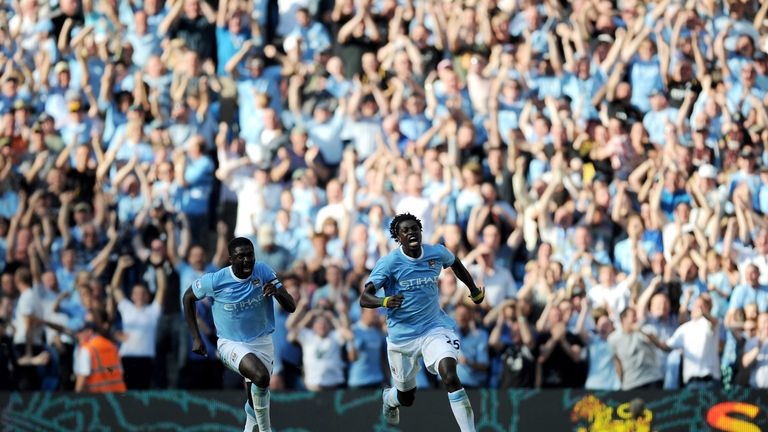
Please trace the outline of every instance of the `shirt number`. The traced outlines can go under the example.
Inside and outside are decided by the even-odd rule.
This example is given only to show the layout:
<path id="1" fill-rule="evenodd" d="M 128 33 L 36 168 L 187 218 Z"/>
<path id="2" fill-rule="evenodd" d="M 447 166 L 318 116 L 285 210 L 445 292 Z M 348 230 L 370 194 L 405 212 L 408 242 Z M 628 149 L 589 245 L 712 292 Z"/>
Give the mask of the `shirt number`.
<path id="1" fill-rule="evenodd" d="M 445 335 L 443 336 L 445 336 L 447 340 L 445 341 L 450 345 L 451 345 L 456 349 L 458 350 L 460 348 L 459 341 L 458 339 L 454 339 L 452 340 L 449 336 Z"/>

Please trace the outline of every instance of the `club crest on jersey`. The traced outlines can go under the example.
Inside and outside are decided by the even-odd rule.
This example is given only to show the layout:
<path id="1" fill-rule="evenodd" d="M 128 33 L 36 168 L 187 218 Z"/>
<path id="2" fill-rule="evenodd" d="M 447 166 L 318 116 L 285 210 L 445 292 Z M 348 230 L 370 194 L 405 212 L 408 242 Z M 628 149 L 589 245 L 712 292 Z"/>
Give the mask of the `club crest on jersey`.
<path id="1" fill-rule="evenodd" d="M 437 263 L 435 259 L 430 259 L 429 261 L 428 259 L 428 264 L 431 268 L 435 267 Z"/>
<path id="2" fill-rule="evenodd" d="M 253 285 L 260 285 L 261 282 L 260 279 L 254 279 L 251 281 Z"/>

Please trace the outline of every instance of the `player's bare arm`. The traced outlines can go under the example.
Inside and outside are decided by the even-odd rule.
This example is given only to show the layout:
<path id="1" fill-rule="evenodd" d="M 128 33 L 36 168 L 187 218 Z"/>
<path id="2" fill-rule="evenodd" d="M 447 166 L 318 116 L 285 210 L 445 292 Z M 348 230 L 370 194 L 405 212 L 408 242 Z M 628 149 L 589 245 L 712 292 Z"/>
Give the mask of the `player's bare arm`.
<path id="1" fill-rule="evenodd" d="M 404 297 L 402 294 L 398 294 L 382 298 L 375 295 L 376 291 L 376 287 L 372 283 L 368 283 L 361 294 L 359 303 L 361 307 L 370 308 L 376 308 L 383 307 L 392 309 L 399 308 L 402 304 Z"/>
<path id="2" fill-rule="evenodd" d="M 456 277 L 468 287 L 469 287 L 471 300 L 476 304 L 480 304 L 484 299 L 484 291 L 481 287 L 477 287 L 469 272 L 458 257 L 457 257 L 451 267 Z"/>
<path id="3" fill-rule="evenodd" d="M 284 310 L 292 314 L 296 309 L 296 304 L 294 298 L 287 291 L 277 279 L 276 279 L 266 284 L 263 289 L 263 293 L 265 297 L 274 297 Z"/>
<path id="4" fill-rule="evenodd" d="M 193 337 L 193 345 L 192 349 L 194 353 L 204 356 L 207 356 L 207 351 L 199 330 L 197 320 L 196 307 L 196 303 L 199 299 L 195 295 L 191 287 L 186 290 L 183 299 L 183 303 L 185 319 L 187 325 Z"/>

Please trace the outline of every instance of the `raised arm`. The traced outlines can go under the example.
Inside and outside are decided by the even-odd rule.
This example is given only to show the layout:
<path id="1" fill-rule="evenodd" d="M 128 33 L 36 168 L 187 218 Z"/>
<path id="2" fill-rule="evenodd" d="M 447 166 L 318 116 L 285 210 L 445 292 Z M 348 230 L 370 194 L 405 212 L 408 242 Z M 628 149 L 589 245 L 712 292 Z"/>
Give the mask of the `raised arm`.
<path id="1" fill-rule="evenodd" d="M 165 35 L 170 29 L 178 18 L 182 11 L 183 6 L 185 1 L 176 1 L 173 5 L 170 12 L 166 16 L 161 22 L 158 27 L 158 33 L 161 35 Z"/>
<path id="2" fill-rule="evenodd" d="M 458 257 L 456 257 L 453 264 L 452 263 L 451 268 L 458 279 L 468 287 L 470 291 L 470 297 L 475 304 L 479 304 L 483 302 L 485 290 L 476 286 L 471 275 Z"/>

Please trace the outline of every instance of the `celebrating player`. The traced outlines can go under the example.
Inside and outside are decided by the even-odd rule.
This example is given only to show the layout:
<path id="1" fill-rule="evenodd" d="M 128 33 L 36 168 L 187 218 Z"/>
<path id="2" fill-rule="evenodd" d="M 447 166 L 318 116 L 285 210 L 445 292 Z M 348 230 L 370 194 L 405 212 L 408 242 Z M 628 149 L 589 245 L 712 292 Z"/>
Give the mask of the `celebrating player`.
<path id="1" fill-rule="evenodd" d="M 285 310 L 291 312 L 295 311 L 295 301 L 282 285 L 273 270 L 263 263 L 256 263 L 253 245 L 247 238 L 237 237 L 228 244 L 230 266 L 213 273 L 207 273 L 193 283 L 185 293 L 183 299 L 186 322 L 193 336 L 193 351 L 201 355 L 208 355 L 197 325 L 195 302 L 206 297 L 212 297 L 214 301 L 212 310 L 218 338 L 217 349 L 224 364 L 245 378 L 248 401 L 245 406 L 247 417 L 245 430 L 271 431 L 269 409 L 270 392 L 268 388 L 272 371 L 274 352 L 271 334 L 274 330 L 275 322 L 272 297 L 276 299 Z"/>
<path id="2" fill-rule="evenodd" d="M 390 234 L 401 246 L 378 261 L 370 275 L 360 299 L 360 306 L 368 308 L 388 308 L 388 356 L 395 387 L 383 391 L 383 414 L 386 421 L 394 425 L 399 423 L 399 406 L 411 406 L 415 400 L 416 378 L 421 356 L 430 374 L 439 374 L 448 391 L 448 396 L 453 413 L 462 431 L 475 431 L 472 407 L 459 379 L 456 370 L 459 347 L 459 339 L 453 330 L 455 324 L 440 307 L 437 281 L 442 268 L 451 267 L 459 280 L 469 287 L 472 301 L 477 305 L 484 300 L 484 290 L 476 286 L 470 274 L 461 262 L 443 246 L 422 244 L 422 222 L 410 213 L 396 215 L 390 226 Z M 386 297 L 380 298 L 375 295 L 379 288 L 384 288 Z"/>

